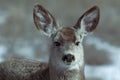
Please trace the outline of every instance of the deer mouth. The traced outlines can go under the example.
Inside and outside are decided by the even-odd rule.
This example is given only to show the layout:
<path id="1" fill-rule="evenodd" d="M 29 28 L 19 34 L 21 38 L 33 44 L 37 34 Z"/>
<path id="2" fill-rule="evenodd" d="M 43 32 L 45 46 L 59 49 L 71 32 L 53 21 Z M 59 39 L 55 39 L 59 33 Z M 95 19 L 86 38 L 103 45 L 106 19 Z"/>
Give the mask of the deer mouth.
<path id="1" fill-rule="evenodd" d="M 71 65 L 72 63 L 73 62 L 68 62 L 64 61 L 65 64 L 67 65 Z"/>

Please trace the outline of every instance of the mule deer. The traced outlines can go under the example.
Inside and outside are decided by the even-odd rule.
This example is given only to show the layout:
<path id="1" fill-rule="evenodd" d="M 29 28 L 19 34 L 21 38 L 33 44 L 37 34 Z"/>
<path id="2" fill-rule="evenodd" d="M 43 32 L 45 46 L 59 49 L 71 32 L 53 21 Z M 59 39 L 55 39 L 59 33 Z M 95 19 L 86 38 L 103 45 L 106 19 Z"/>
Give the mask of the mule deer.
<path id="1" fill-rule="evenodd" d="M 15 59 L 8 61 L 6 61 L 0 64 L 0 80 L 85 80 L 84 75 L 84 55 L 82 43 L 84 36 L 93 31 L 96 27 L 99 21 L 99 8 L 96 6 L 93 7 L 86 12 L 80 17 L 75 25 L 76 26 L 71 27 L 65 26 L 58 27 L 54 18 L 45 8 L 38 4 L 34 6 L 33 13 L 34 22 L 36 26 L 36 28 L 49 37 L 50 39 L 51 44 L 50 49 L 50 55 L 48 65 L 47 63 L 35 62 L 23 59 Z"/>

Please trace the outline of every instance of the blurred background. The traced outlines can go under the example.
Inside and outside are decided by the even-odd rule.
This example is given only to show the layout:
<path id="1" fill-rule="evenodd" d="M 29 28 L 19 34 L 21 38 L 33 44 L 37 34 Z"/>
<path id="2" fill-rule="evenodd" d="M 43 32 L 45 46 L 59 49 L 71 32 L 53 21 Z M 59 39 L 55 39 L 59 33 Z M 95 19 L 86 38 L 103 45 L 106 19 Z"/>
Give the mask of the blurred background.
<path id="1" fill-rule="evenodd" d="M 93 6 L 96 5 L 100 7 L 100 12 L 101 10 L 100 17 L 100 21 L 98 26 L 96 30 L 91 34 L 85 38 L 83 44 L 84 44 L 85 58 L 86 65 L 85 66 L 85 72 L 86 80 L 120 80 L 120 28 L 120 0 L 0 0 L 0 62 L 2 62 L 9 59 L 18 57 L 19 58 L 25 58 L 47 62 L 48 60 L 49 53 L 48 48 L 49 50 L 49 46 L 48 38 L 41 34 L 40 33 L 35 27 L 34 23 L 33 22 L 33 17 L 32 15 L 33 11 L 33 7 L 35 3 L 38 3 L 42 5 L 51 12 L 54 17 L 55 17 L 59 24 L 60 25 L 66 25 L 73 26 L 81 15 L 87 10 Z"/>

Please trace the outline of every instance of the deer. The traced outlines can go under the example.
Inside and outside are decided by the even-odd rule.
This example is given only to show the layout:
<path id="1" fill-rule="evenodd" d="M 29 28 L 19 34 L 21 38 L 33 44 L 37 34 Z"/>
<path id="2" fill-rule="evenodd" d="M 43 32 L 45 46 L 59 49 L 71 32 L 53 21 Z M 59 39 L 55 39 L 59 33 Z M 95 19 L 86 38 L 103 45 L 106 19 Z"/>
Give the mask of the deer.
<path id="1" fill-rule="evenodd" d="M 50 46 L 50 51 L 49 59 L 48 63 L 41 62 L 37 61 L 34 61 L 26 59 L 22 59 L 16 58 L 18 59 L 13 59 L 0 63 L 0 80 L 85 80 L 84 68 L 85 64 L 84 57 L 84 52 L 82 43 L 85 36 L 86 36 L 94 30 L 95 30 L 98 24 L 100 15 L 100 10 L 98 6 L 94 6 L 87 11 L 79 18 L 74 26 L 58 26 L 58 25 L 55 19 L 49 11 L 39 4 L 35 4 L 33 10 L 33 17 L 34 23 L 37 29 L 41 31 L 40 32 L 49 38 Z"/>

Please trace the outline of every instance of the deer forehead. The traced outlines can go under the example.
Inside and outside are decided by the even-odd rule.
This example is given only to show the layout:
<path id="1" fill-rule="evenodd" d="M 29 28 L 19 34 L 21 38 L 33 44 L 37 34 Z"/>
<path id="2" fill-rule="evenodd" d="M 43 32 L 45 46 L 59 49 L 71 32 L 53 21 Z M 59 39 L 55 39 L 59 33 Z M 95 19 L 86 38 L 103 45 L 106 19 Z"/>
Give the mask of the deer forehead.
<path id="1" fill-rule="evenodd" d="M 68 27 L 63 27 L 57 31 L 54 36 L 54 41 L 65 42 L 71 42 L 75 43 L 77 41 L 78 37 L 77 33 L 76 35 L 76 30 L 74 28 Z"/>

